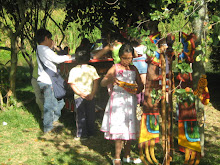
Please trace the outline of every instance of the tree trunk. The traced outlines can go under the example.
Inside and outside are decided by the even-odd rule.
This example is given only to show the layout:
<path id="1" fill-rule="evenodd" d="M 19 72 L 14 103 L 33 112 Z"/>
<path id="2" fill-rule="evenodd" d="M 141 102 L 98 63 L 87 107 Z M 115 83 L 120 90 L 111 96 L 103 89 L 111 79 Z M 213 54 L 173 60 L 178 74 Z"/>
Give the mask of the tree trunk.
<path id="1" fill-rule="evenodd" d="M 194 29 L 194 33 L 197 37 L 197 40 L 195 44 L 197 46 L 201 44 L 201 39 L 207 36 L 204 36 L 205 33 L 204 32 L 203 26 L 204 28 L 204 21 L 206 20 L 207 16 L 207 6 L 205 2 L 205 0 L 201 0 L 201 2 L 203 5 L 199 11 L 199 17 L 196 17 L 193 23 Z M 194 90 L 195 90 L 198 84 L 199 79 L 200 79 L 202 74 L 205 74 L 205 69 L 203 61 L 198 61 L 194 60 L 193 67 L 193 86 Z M 204 124 L 201 128 L 200 126 L 200 134 L 201 146 L 202 150 L 201 151 L 201 155 L 204 156 Z M 197 112 L 201 111 L 204 115 L 204 106 L 198 98 L 197 97 L 195 103 L 197 104 L 195 105 L 196 107 Z M 203 52 L 200 51 L 195 51 L 194 59 L 196 59 L 196 55 L 197 56 Z"/>
<path id="2" fill-rule="evenodd" d="M 15 98 L 16 96 L 16 80 L 17 64 L 17 59 L 18 61 L 17 57 L 18 51 L 17 40 L 17 36 L 12 35 L 11 38 L 11 67 L 9 79 L 10 85 L 10 89 L 12 92 L 12 94 Z"/>
<path id="3" fill-rule="evenodd" d="M 171 160 L 172 162 L 173 156 L 173 151 L 174 147 L 173 140 L 173 79 L 172 62 L 172 54 L 170 58 L 168 55 L 169 66 L 169 70 L 168 77 L 169 75 L 168 86 L 169 86 L 168 93 L 168 115 L 167 113 L 168 117 L 168 124 L 167 128 L 168 132 L 167 130 L 168 138 L 167 136 L 168 144 L 168 150 L 167 148 L 168 152 L 168 163 L 169 165 Z"/>

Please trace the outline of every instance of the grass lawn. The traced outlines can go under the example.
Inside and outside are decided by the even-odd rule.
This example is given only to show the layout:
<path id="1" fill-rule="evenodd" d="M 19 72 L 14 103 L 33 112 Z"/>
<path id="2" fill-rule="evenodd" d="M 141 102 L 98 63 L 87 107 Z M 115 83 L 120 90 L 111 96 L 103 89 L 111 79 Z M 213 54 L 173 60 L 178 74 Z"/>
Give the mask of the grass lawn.
<path id="1" fill-rule="evenodd" d="M 20 102 L 23 102 L 23 106 L 17 107 L 13 106 L 8 111 L 0 111 L 0 165 L 48 165 L 52 164 L 59 165 L 110 165 L 114 154 L 114 142 L 103 139 L 103 133 L 99 131 L 100 126 L 102 119 L 102 112 L 98 112 L 96 123 L 97 132 L 96 136 L 85 141 L 80 141 L 74 140 L 74 137 L 76 128 L 74 118 L 74 113 L 67 110 L 63 109 L 60 121 L 66 126 L 62 130 L 56 133 L 43 135 L 42 130 L 42 121 L 40 116 L 40 112 L 35 102 L 33 91 L 30 84 L 30 80 L 25 76 L 19 79 L 17 88 L 18 98 Z M 200 165 L 220 165 L 220 121 L 219 96 L 217 96 L 219 90 L 215 92 L 215 88 L 210 86 L 211 99 L 213 99 L 209 105 L 205 106 L 206 121 L 205 128 L 205 155 L 201 160 Z M 178 151 L 177 138 L 174 139 L 175 144 L 175 148 L 173 162 L 170 163 L 174 165 L 179 165 L 183 164 L 184 158 L 184 154 Z M 155 155 L 161 164 L 163 161 L 161 144 L 156 144 Z M 137 142 L 135 141 L 132 146 L 132 156 L 138 156 L 138 151 Z M 211 84 L 215 84 L 214 80 L 208 79 Z M 208 75 L 208 78 L 217 78 L 213 75 Z M 3 121 L 8 124 L 4 126 Z M 175 138 L 177 134 L 175 130 Z M 20 71 L 23 68 L 19 68 Z"/>

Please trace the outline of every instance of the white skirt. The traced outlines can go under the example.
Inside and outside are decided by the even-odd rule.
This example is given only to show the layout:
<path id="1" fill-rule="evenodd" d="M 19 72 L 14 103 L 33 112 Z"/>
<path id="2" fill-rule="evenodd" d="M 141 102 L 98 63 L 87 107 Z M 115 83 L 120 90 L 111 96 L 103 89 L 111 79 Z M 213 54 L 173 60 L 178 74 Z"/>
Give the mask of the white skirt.
<path id="1" fill-rule="evenodd" d="M 116 140 L 120 139 L 121 140 L 134 140 L 137 138 L 138 132 L 136 128 L 137 128 L 137 124 L 138 122 L 136 116 L 137 99 L 136 95 L 131 94 L 127 92 L 121 88 L 117 92 L 113 91 L 108 101 L 105 111 L 102 123 L 101 130 L 101 131 L 105 133 L 104 135 L 105 139 Z"/>

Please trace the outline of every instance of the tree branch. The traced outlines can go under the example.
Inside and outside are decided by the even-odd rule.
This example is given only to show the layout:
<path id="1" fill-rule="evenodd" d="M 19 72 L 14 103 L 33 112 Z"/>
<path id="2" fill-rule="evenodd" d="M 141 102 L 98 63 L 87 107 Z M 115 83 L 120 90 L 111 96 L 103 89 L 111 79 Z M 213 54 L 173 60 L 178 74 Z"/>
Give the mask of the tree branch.
<path id="1" fill-rule="evenodd" d="M 147 22 L 151 20 L 150 19 L 148 20 L 143 21 L 138 24 L 137 28 L 139 28 L 142 24 Z"/>
<path id="2" fill-rule="evenodd" d="M 195 6 L 200 2 L 198 2 L 194 5 L 193 10 L 194 11 L 185 17 L 188 18 L 193 14 L 201 7 L 202 7 L 203 3 L 202 5 L 198 5 L 195 9 Z M 183 29 L 189 22 L 189 18 L 188 20 L 181 29 Z"/>
<path id="3" fill-rule="evenodd" d="M 115 5 L 118 1 L 119 0 L 114 1 L 116 2 L 110 3 L 106 1 L 105 2 L 106 4 L 111 5 Z"/>
<path id="4" fill-rule="evenodd" d="M 4 47 L 0 46 L 0 49 L 10 51 L 12 50 L 8 47 Z"/>
<path id="5" fill-rule="evenodd" d="M 220 23 L 220 21 L 217 22 L 210 25 L 213 26 L 219 23 Z"/>
<path id="6" fill-rule="evenodd" d="M 10 34 L 12 31 L 12 29 L 9 29 L 11 28 L 7 25 L 5 25 L 3 22 L 0 22 L 0 28 L 4 31 L 5 29 L 6 32 Z M 6 23 L 7 24 L 7 21 Z"/>
<path id="7" fill-rule="evenodd" d="M 65 37 L 65 35 L 63 31 L 59 25 L 57 23 L 51 16 L 52 15 L 48 14 L 49 17 L 60 30 L 63 36 L 59 44 L 59 47 L 63 41 Z"/>

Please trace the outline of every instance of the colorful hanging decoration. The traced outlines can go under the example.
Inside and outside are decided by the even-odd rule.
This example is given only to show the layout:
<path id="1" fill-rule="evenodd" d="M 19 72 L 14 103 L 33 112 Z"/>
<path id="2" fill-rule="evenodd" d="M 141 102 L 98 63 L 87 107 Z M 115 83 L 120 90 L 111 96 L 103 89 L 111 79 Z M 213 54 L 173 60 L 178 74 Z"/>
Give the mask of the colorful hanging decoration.
<path id="1" fill-rule="evenodd" d="M 194 92 L 194 94 L 198 96 L 202 103 L 202 104 L 207 105 L 209 103 L 210 99 L 210 97 L 207 85 L 208 85 L 208 83 L 206 77 L 207 77 L 206 75 L 202 75 L 198 82 L 198 84 L 197 88 Z"/>
<path id="2" fill-rule="evenodd" d="M 160 78 L 158 78 L 159 76 L 159 71 L 160 57 L 158 52 L 156 52 L 154 57 L 152 57 L 148 56 L 147 60 L 148 66 L 145 89 L 144 98 L 143 108 L 143 112 L 141 120 L 140 128 L 139 145 L 140 157 L 145 164 L 147 164 L 147 163 L 145 159 L 146 156 L 147 161 L 152 164 L 156 163 L 157 165 L 158 161 L 155 157 L 154 151 L 155 149 L 155 143 L 159 142 L 159 117 L 160 103 L 159 105 L 160 98 L 156 99 L 157 100 L 153 99 L 153 98 L 151 94 L 155 91 L 161 89 L 159 82 Z M 160 33 L 157 33 L 150 36 L 150 39 L 152 43 L 156 44 L 159 39 L 160 39 Z"/>
<path id="3" fill-rule="evenodd" d="M 165 121 L 165 129 L 166 137 L 163 143 L 163 151 L 168 154 L 164 154 L 164 160 L 169 164 L 173 157 L 172 151 L 174 148 L 172 130 L 172 94 L 174 90 L 174 79 L 172 71 L 172 62 L 175 56 L 172 47 L 175 39 L 173 35 L 168 35 L 166 39 L 168 47 L 165 55 L 158 52 L 155 52 L 154 56 L 148 57 L 146 61 L 148 64 L 148 70 L 147 75 L 144 101 L 143 106 L 143 112 L 140 125 L 139 149 L 140 157 L 144 164 L 159 164 L 155 156 L 155 145 L 159 140 L 159 116 L 162 115 L 162 122 Z M 198 87 L 193 93 L 192 86 L 193 88 L 192 70 L 191 65 L 195 51 L 195 35 L 191 34 L 181 33 L 181 42 L 183 45 L 183 49 L 182 53 L 178 55 L 179 72 L 176 78 L 180 83 L 175 91 L 181 90 L 179 94 L 185 93 L 182 97 L 180 95 L 178 104 L 177 109 L 179 113 L 178 118 L 178 140 L 179 150 L 185 153 L 185 159 L 184 164 L 199 164 L 201 156 L 201 151 L 200 136 L 197 112 L 195 106 L 195 95 L 197 95 L 201 100 L 203 104 L 207 104 L 209 101 L 209 94 L 208 92 L 206 76 L 204 74 L 198 83 Z M 161 95 L 161 82 L 162 78 L 162 94 L 163 96 L 164 86 L 168 95 L 168 100 L 167 100 L 168 106 L 164 109 L 168 112 L 164 120 L 162 112 L 164 108 L 164 104 L 160 106 L 160 102 L 164 99 Z M 151 43 L 157 44 L 160 40 L 160 33 L 156 33 L 150 36 Z M 164 83 L 165 76 L 168 80 Z M 166 74 L 164 71 L 164 65 L 166 68 Z M 162 129 L 162 140 L 164 139 Z M 165 74 L 160 75 L 160 71 Z M 162 62 L 161 60 L 163 56 L 164 60 Z M 169 70 L 167 73 L 167 67 Z"/>
<path id="4" fill-rule="evenodd" d="M 195 52 L 195 45 L 194 38 L 195 40 L 195 36 L 192 32 L 190 35 L 185 34 L 187 33 L 182 32 L 180 38 L 180 40 L 183 46 L 183 50 L 181 54 L 179 56 L 179 62 L 181 62 L 183 60 L 189 63 L 193 63 L 194 61 L 193 56 Z"/>
<path id="5" fill-rule="evenodd" d="M 190 95 L 187 95 L 187 94 L 183 96 L 185 97 L 183 101 L 178 103 L 178 109 L 179 113 L 178 120 L 178 143 L 180 151 L 185 152 L 185 159 L 184 164 L 195 164 L 195 165 L 199 164 L 201 155 L 201 149 L 200 138 L 199 127 L 197 119 L 197 113 L 195 107 L 195 100 L 191 99 L 191 98 L 187 101 L 186 97 Z M 195 34 L 186 35 L 188 34 L 182 33 L 180 37 L 181 37 L 181 42 L 183 45 L 183 51 L 179 56 L 178 60 L 179 64 L 189 65 L 190 67 L 190 63 L 193 63 L 193 56 L 195 52 L 194 35 Z M 180 72 L 177 77 L 178 78 L 176 79 L 181 81 L 181 86 L 180 84 L 181 89 L 185 89 L 186 92 L 191 92 L 191 94 L 195 94 L 190 91 L 187 89 L 192 89 L 193 83 L 192 74 L 190 73 L 186 73 L 187 77 L 183 77 Z M 204 89 L 203 83 L 201 83 L 202 89 Z M 199 89 L 195 92 L 198 94 Z"/>
<path id="6" fill-rule="evenodd" d="M 160 39 L 161 38 L 160 33 L 161 32 L 156 32 L 158 33 L 155 33 L 149 36 L 150 39 L 152 43 L 157 44 L 157 43 Z"/>
<path id="7" fill-rule="evenodd" d="M 151 57 L 151 60 L 150 58 L 152 64 L 159 66 L 160 64 L 160 52 L 159 54 L 156 50 L 155 53 L 153 57 Z M 151 42 L 155 44 L 157 44 L 160 39 L 160 32 L 158 32 L 149 36 Z"/>

